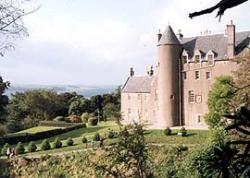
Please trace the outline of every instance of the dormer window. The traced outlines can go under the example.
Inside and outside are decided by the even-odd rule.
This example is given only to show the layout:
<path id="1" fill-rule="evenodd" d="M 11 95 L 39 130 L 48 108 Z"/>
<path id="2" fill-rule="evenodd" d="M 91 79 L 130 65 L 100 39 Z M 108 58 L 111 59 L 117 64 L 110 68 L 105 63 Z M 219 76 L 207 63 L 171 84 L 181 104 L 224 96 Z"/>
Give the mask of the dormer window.
<path id="1" fill-rule="evenodd" d="M 186 50 L 184 50 L 182 54 L 182 60 L 183 64 L 186 64 L 188 61 L 188 54 Z"/>
<path id="2" fill-rule="evenodd" d="M 211 49 L 207 54 L 207 57 L 208 65 L 212 66 L 214 64 L 214 60 L 215 54 Z"/>
<path id="3" fill-rule="evenodd" d="M 195 61 L 199 61 L 200 59 L 200 55 L 195 55 Z"/>
<path id="4" fill-rule="evenodd" d="M 194 56 L 194 60 L 195 62 L 199 62 L 201 59 L 201 51 L 197 49 L 198 50 L 195 50 Z"/>

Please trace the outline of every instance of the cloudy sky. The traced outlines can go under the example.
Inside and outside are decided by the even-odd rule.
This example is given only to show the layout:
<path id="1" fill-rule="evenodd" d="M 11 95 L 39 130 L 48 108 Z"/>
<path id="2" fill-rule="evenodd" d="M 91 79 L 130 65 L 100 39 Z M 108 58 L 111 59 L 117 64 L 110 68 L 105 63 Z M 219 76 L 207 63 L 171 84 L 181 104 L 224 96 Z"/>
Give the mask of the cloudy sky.
<path id="1" fill-rule="evenodd" d="M 5 79 L 15 84 L 65 84 L 88 85 L 118 85 L 123 83 L 128 75 L 128 71 L 131 66 L 135 68 L 137 74 L 144 74 L 148 66 L 156 64 L 156 35 L 159 29 L 163 30 L 169 23 L 177 33 L 180 28 L 185 37 L 200 35 L 200 31 L 210 30 L 214 33 L 223 33 L 225 29 L 225 25 L 232 19 L 237 26 L 237 31 L 243 31 L 250 30 L 250 10 L 249 12 L 250 2 L 244 4 L 233 9 L 227 11 L 220 23 L 215 17 L 217 12 L 190 20 L 187 14 L 213 5 L 220 0 L 59 0 L 40 0 L 41 7 L 37 12 L 26 17 L 24 21 L 29 31 L 30 37 L 17 41 L 15 51 L 8 52 L 3 58 L 0 58 L 0 74 Z"/>

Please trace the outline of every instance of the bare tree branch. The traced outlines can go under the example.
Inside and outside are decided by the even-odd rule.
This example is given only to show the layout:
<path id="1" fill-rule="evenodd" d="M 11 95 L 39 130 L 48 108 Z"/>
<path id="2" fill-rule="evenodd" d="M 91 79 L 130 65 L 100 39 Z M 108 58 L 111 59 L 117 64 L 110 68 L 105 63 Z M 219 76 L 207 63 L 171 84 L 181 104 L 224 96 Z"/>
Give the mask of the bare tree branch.
<path id="1" fill-rule="evenodd" d="M 198 12 L 190 13 L 189 16 L 191 18 L 199 16 L 210 13 L 212 13 L 214 10 L 219 9 L 219 10 L 216 17 L 220 17 L 219 18 L 220 21 L 221 17 L 227 9 L 235 7 L 241 4 L 246 2 L 247 1 L 249 0 L 221 0 L 219 3 L 214 6 L 211 7 L 200 11 Z"/>

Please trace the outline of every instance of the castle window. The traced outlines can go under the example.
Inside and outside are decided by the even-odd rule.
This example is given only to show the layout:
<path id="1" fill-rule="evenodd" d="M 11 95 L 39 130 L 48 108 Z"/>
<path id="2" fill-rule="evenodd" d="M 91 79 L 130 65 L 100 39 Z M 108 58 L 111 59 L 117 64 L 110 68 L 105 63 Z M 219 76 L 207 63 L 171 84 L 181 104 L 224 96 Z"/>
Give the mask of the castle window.
<path id="1" fill-rule="evenodd" d="M 195 98 L 194 91 L 193 90 L 189 90 L 188 93 L 188 99 L 189 103 L 194 103 L 195 102 Z"/>
<path id="2" fill-rule="evenodd" d="M 183 80 L 186 80 L 187 78 L 187 72 L 183 72 L 182 75 Z"/>
<path id="3" fill-rule="evenodd" d="M 202 117 L 199 113 L 199 115 L 197 115 L 197 122 L 198 124 L 202 122 Z"/>
<path id="4" fill-rule="evenodd" d="M 187 55 L 183 55 L 182 58 L 184 64 L 187 63 L 188 57 Z"/>
<path id="5" fill-rule="evenodd" d="M 206 79 L 211 79 L 211 72 L 206 72 Z"/>
<path id="6" fill-rule="evenodd" d="M 195 55 L 195 61 L 199 61 L 200 59 L 200 55 Z"/>
<path id="7" fill-rule="evenodd" d="M 207 54 L 207 57 L 208 65 L 212 66 L 214 64 L 214 60 L 215 52 L 214 53 L 211 49 Z"/>
<path id="8" fill-rule="evenodd" d="M 130 94 L 128 94 L 128 100 L 132 99 L 131 98 Z"/>
<path id="9" fill-rule="evenodd" d="M 128 115 L 132 114 L 131 113 L 131 108 L 128 108 Z"/>
<path id="10" fill-rule="evenodd" d="M 196 80 L 200 78 L 200 72 L 199 71 L 195 71 L 195 78 Z"/>

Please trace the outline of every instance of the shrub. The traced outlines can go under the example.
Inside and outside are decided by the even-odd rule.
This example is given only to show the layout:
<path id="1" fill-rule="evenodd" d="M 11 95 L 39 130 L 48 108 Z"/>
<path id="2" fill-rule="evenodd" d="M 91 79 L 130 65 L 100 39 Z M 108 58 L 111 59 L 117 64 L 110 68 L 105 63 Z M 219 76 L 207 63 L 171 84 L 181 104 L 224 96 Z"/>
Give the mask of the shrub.
<path id="1" fill-rule="evenodd" d="M 82 143 L 87 143 L 88 141 L 86 137 L 84 135 L 82 138 Z"/>
<path id="2" fill-rule="evenodd" d="M 9 149 L 10 147 L 8 143 L 7 143 L 6 142 L 1 150 L 1 155 L 6 155 L 8 147 Z"/>
<path id="3" fill-rule="evenodd" d="M 100 141 L 100 134 L 99 133 L 95 133 L 93 137 L 93 141 Z"/>
<path id="4" fill-rule="evenodd" d="M 52 120 L 56 121 L 65 121 L 65 118 L 62 116 L 58 116 L 54 119 Z"/>
<path id="5" fill-rule="evenodd" d="M 7 133 L 7 129 L 6 126 L 0 124 L 0 137 L 3 136 Z"/>
<path id="6" fill-rule="evenodd" d="M 16 153 L 19 154 L 24 154 L 25 150 L 24 145 L 20 142 L 17 144 L 15 150 L 16 148 Z"/>
<path id="7" fill-rule="evenodd" d="M 53 143 L 53 148 L 61 148 L 62 146 L 62 142 L 58 139 L 60 138 L 56 138 L 54 142 Z"/>
<path id="8" fill-rule="evenodd" d="M 69 122 L 74 123 L 81 123 L 82 121 L 80 117 L 76 115 L 72 115 L 68 116 L 68 118 Z"/>
<path id="9" fill-rule="evenodd" d="M 84 128 L 88 127 L 87 126 L 86 123 L 83 123 L 82 126 Z"/>
<path id="10" fill-rule="evenodd" d="M 95 117 L 93 117 L 88 120 L 88 124 L 91 126 L 96 126 L 98 123 L 98 119 Z"/>
<path id="11" fill-rule="evenodd" d="M 113 130 L 110 130 L 108 133 L 108 138 L 111 139 L 115 137 L 115 134 Z"/>
<path id="12" fill-rule="evenodd" d="M 171 135 L 172 130 L 168 127 L 164 130 L 164 133 L 166 136 Z"/>
<path id="13" fill-rule="evenodd" d="M 81 118 L 82 122 L 87 123 L 89 119 L 90 115 L 87 113 L 83 113 L 81 116 Z"/>
<path id="14" fill-rule="evenodd" d="M 185 136 L 187 135 L 187 131 L 183 126 L 178 133 L 178 135 Z"/>
<path id="15" fill-rule="evenodd" d="M 72 138 L 68 138 L 66 142 L 66 145 L 69 146 L 73 146 L 74 142 Z"/>
<path id="16" fill-rule="evenodd" d="M 51 149 L 51 146 L 48 140 L 46 139 L 44 140 L 43 141 L 41 146 L 41 150 L 47 150 Z"/>
<path id="17" fill-rule="evenodd" d="M 28 148 L 28 152 L 35 152 L 37 150 L 37 146 L 36 145 L 32 140 L 29 144 L 27 150 Z"/>

